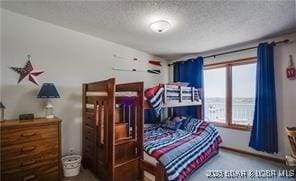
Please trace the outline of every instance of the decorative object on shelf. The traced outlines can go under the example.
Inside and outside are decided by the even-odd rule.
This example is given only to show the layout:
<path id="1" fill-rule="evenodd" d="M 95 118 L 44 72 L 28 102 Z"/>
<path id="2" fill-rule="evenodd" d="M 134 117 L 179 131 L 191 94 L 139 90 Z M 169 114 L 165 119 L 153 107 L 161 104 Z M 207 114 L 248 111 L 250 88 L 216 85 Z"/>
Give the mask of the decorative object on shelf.
<path id="1" fill-rule="evenodd" d="M 47 99 L 47 103 L 45 108 L 46 110 L 46 118 L 54 118 L 53 109 L 53 105 L 51 103 L 50 99 L 53 98 L 60 98 L 59 94 L 54 84 L 52 83 L 44 83 L 41 88 L 38 94 L 37 98 L 42 98 Z"/>
<path id="2" fill-rule="evenodd" d="M 296 68 L 295 68 L 292 55 L 289 55 L 289 59 L 290 63 L 289 67 L 286 69 L 287 78 L 291 80 L 292 80 L 296 79 Z"/>
<path id="3" fill-rule="evenodd" d="M 4 121 L 4 115 L 5 107 L 1 101 L 0 103 L 0 111 L 1 109 L 0 113 L 1 111 L 0 121 Z"/>
<path id="4" fill-rule="evenodd" d="M 154 74 L 159 74 L 162 72 L 160 70 L 156 69 L 133 69 L 135 68 L 130 69 L 118 68 L 113 67 L 112 70 L 122 71 L 126 71 L 141 72 L 146 72 Z"/>
<path id="5" fill-rule="evenodd" d="M 32 64 L 30 60 L 31 55 L 27 55 L 27 57 L 28 59 L 26 64 L 24 68 L 12 67 L 10 68 L 13 70 L 19 74 L 20 74 L 20 76 L 18 82 L 19 83 L 27 76 L 29 77 L 28 80 L 37 85 L 38 85 L 37 79 L 36 77 L 44 72 L 45 71 L 38 70 L 33 68 Z"/>
<path id="6" fill-rule="evenodd" d="M 127 58 L 120 56 L 119 56 L 115 54 L 113 54 L 114 59 L 115 58 L 124 60 L 129 61 L 140 63 L 147 63 L 143 61 L 142 61 L 137 58 L 132 58 L 134 59 Z M 148 60 L 148 63 L 156 66 L 161 66 L 161 62 L 158 60 L 157 60 L 151 59 L 153 60 Z"/>
<path id="7" fill-rule="evenodd" d="M 32 113 L 28 113 L 30 114 L 20 114 L 19 116 L 19 120 L 33 120 L 34 118 L 34 114 Z"/>

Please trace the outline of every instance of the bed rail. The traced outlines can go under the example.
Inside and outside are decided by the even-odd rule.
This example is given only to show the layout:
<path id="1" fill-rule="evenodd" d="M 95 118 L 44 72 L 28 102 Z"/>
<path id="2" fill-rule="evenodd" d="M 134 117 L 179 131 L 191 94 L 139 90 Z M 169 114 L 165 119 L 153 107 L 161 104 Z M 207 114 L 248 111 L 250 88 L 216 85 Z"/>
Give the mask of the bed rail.
<path id="1" fill-rule="evenodd" d="M 163 166 L 162 166 L 159 162 L 156 166 L 148 162 L 143 159 L 141 159 L 140 164 L 141 169 L 151 174 L 155 177 L 155 181 L 165 181 L 165 170 Z"/>
<path id="2" fill-rule="evenodd" d="M 181 86 L 171 85 L 164 84 L 163 86 L 164 90 L 162 98 L 164 104 L 163 105 L 164 108 L 169 108 L 187 106 L 198 106 L 202 105 L 202 89 L 198 89 L 193 87 L 185 87 Z M 144 104 L 144 109 L 151 109 L 151 107 L 147 100 Z"/>

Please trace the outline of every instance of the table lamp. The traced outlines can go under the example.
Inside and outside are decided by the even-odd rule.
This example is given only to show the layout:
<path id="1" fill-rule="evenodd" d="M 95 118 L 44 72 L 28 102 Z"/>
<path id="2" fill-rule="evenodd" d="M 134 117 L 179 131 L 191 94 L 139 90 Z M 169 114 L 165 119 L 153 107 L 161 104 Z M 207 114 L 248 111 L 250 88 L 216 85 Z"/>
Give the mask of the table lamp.
<path id="1" fill-rule="evenodd" d="M 44 83 L 41 88 L 38 94 L 37 98 L 40 98 L 47 99 L 47 103 L 45 108 L 46 112 L 46 118 L 54 118 L 53 109 L 53 105 L 51 103 L 50 99 L 53 98 L 60 98 L 59 93 L 58 93 L 56 88 L 54 84 L 52 83 Z"/>
<path id="2" fill-rule="evenodd" d="M 0 121 L 4 121 L 4 111 L 5 107 L 1 101 L 0 104 L 0 110 L 1 116 L 0 117 Z"/>

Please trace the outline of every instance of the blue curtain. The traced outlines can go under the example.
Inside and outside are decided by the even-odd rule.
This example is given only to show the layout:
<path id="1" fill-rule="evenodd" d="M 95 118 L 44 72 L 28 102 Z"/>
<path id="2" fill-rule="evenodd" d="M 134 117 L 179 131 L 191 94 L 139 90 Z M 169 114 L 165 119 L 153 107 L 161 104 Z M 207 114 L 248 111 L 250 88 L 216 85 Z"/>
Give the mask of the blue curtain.
<path id="1" fill-rule="evenodd" d="M 189 87 L 190 86 L 197 88 L 203 88 L 203 57 L 197 57 L 197 58 L 175 63 L 174 66 L 174 82 L 186 82 L 190 83 Z M 174 114 L 180 116 L 178 115 L 191 116 L 196 117 L 197 113 L 197 109 L 196 106 L 190 106 L 188 107 L 184 107 L 174 108 Z M 202 109 L 202 113 L 201 117 L 203 120 L 203 107 Z M 202 93 L 202 101 L 203 99 L 203 91 Z"/>
<path id="2" fill-rule="evenodd" d="M 273 44 L 262 43 L 258 45 L 257 56 L 257 62 L 256 85 L 256 91 L 255 110 L 254 115 L 253 124 L 249 146 L 259 151 L 270 153 L 277 153 L 278 151 L 277 121 L 276 106 L 276 99 L 275 86 L 274 71 Z"/>

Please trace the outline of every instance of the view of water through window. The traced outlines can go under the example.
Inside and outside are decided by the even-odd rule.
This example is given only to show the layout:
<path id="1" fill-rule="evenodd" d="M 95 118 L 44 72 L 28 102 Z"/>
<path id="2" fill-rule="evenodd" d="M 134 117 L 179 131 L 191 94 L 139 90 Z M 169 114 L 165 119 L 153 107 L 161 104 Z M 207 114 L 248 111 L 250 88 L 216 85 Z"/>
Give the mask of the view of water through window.
<path id="1" fill-rule="evenodd" d="M 218 69 L 213 69 L 205 70 L 205 76 L 204 74 L 205 82 L 204 90 L 205 94 L 205 120 L 208 121 L 225 123 L 226 119 L 225 120 L 226 113 L 225 115 L 226 105 L 226 68 L 216 68 Z"/>
<path id="2" fill-rule="evenodd" d="M 245 125 L 252 125 L 253 119 L 255 100 L 256 74 L 256 64 L 248 64 L 244 65 L 232 66 L 232 107 L 230 108 L 232 112 L 232 124 Z M 222 123 L 226 123 L 226 68 L 225 67 L 219 68 L 205 70 L 205 107 L 205 117 L 206 121 L 217 122 Z"/>
<path id="3" fill-rule="evenodd" d="M 232 69 L 232 119 L 232 123 L 236 124 L 251 125 L 252 125 L 254 112 L 255 99 L 256 81 L 256 64 L 246 64 L 248 65 L 233 66 Z"/>

